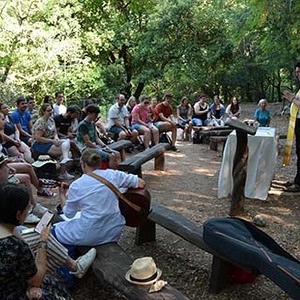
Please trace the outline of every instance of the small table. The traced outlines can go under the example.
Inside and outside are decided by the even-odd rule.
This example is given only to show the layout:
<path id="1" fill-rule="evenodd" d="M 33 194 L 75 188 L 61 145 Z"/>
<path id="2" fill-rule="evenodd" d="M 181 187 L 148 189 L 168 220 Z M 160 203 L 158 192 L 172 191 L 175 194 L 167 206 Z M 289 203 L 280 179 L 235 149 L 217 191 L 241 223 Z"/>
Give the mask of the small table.
<path id="1" fill-rule="evenodd" d="M 248 141 L 249 155 L 247 169 L 247 175 L 245 187 L 245 197 L 252 199 L 266 200 L 267 198 L 270 185 L 273 178 L 274 170 L 276 164 L 277 152 L 277 142 L 275 134 L 275 128 L 265 127 L 259 127 L 254 137 L 248 134 Z M 233 179 L 232 177 L 233 161 L 236 149 L 236 133 L 235 130 L 228 136 L 224 151 L 218 182 L 218 198 L 221 198 L 230 196 L 233 188 Z"/>

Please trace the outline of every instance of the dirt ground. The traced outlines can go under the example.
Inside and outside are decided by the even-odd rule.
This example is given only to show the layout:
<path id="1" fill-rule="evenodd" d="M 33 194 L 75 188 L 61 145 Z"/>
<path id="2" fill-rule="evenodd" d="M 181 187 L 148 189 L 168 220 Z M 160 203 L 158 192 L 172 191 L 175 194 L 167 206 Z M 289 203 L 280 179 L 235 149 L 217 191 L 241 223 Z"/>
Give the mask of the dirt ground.
<path id="1" fill-rule="evenodd" d="M 200 227 L 205 221 L 211 218 L 226 216 L 229 212 L 230 198 L 218 199 L 217 194 L 217 181 L 222 158 L 221 153 L 209 149 L 209 145 L 178 141 L 179 153 L 166 152 L 166 171 L 153 171 L 153 160 L 143 166 L 143 177 L 147 183 L 147 187 L 151 194 L 153 202 L 161 204 L 182 214 Z M 157 228 L 157 241 L 140 246 L 134 246 L 135 230 L 126 227 L 119 244 L 135 259 L 144 256 L 152 256 L 155 260 L 157 265 L 163 272 L 162 278 L 183 293 L 192 300 L 205 299 L 241 299 L 245 298 L 249 300 L 260 299 L 291 299 L 283 291 L 264 276 L 259 276 L 253 284 L 237 285 L 232 286 L 216 295 L 209 293 L 208 288 L 212 256 L 160 227 Z M 247 200 L 245 204 L 246 211 L 252 217 L 258 214 L 263 214 L 267 221 L 267 226 L 262 229 L 272 237 L 285 249 L 300 260 L 300 252 L 299 233 L 300 225 L 299 194 L 283 194 L 277 191 L 274 195 L 269 194 L 267 201 L 253 200 Z M 100 287 L 91 270 L 85 278 L 77 282 L 72 291 L 74 299 L 126 299 L 109 287 Z M 295 173 L 295 157 L 294 152 L 290 167 L 282 168 L 282 152 L 285 139 L 280 139 L 278 147 L 278 157 L 275 174 L 275 179 L 282 180 L 292 179 Z M 288 116 L 274 116 L 271 123 L 271 127 L 276 127 L 278 135 L 286 134 Z M 242 105 L 243 119 L 251 118 L 256 107 L 252 104 Z M 268 108 L 272 115 L 281 109 L 281 104 L 270 104 Z"/>

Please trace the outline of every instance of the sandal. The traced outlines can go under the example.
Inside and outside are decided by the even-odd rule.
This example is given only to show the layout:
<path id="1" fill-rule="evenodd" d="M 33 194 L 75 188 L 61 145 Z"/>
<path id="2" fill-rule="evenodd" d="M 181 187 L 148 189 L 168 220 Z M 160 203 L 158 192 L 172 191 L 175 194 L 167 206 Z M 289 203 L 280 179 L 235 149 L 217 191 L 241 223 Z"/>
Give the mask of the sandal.
<path id="1" fill-rule="evenodd" d="M 39 196 L 51 198 L 56 196 L 56 193 L 54 193 L 45 188 L 40 189 L 38 192 L 37 190 L 37 195 Z"/>
<path id="2" fill-rule="evenodd" d="M 296 184 L 293 185 L 288 187 L 287 187 L 285 191 L 288 192 L 300 192 L 300 186 Z"/>

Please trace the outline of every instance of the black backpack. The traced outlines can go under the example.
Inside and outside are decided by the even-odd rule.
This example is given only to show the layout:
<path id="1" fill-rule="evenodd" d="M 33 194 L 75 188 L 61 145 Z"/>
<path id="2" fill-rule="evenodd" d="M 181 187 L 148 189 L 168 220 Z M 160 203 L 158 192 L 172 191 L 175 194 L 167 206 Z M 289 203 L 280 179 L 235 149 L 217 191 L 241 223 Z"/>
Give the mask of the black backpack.
<path id="1" fill-rule="evenodd" d="M 172 141 L 168 134 L 166 132 L 162 132 L 159 137 L 159 143 L 170 143 L 168 144 L 172 145 Z"/>

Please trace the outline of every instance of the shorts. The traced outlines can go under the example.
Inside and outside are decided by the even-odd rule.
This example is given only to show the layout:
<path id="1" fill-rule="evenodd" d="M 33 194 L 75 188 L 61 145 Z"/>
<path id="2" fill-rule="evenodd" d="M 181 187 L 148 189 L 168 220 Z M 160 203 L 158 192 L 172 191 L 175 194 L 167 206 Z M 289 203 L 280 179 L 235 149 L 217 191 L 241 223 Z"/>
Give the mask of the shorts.
<path id="1" fill-rule="evenodd" d="M 20 140 L 24 142 L 25 144 L 30 145 L 31 141 L 32 138 L 31 138 L 27 136 L 20 136 Z"/>
<path id="2" fill-rule="evenodd" d="M 193 125 L 196 126 L 206 126 L 208 125 L 208 121 L 206 120 L 199 119 L 197 118 L 193 118 L 192 121 Z"/>
<path id="3" fill-rule="evenodd" d="M 98 145 L 97 150 L 101 156 L 101 159 L 104 160 L 108 160 L 109 153 L 102 150 L 100 145 L 99 147 Z"/>
<path id="4" fill-rule="evenodd" d="M 109 133 L 110 132 L 114 134 L 119 135 L 119 133 L 123 131 L 123 129 L 114 125 L 109 129 Z"/>
<path id="5" fill-rule="evenodd" d="M 3 144 L 3 148 L 4 146 L 7 150 L 8 149 L 13 146 L 15 146 L 15 144 L 11 142 L 6 142 Z"/>
<path id="6" fill-rule="evenodd" d="M 32 146 L 33 150 L 38 154 L 44 155 L 49 153 L 48 152 L 53 144 L 51 143 L 46 143 L 34 142 Z"/>
<path id="7" fill-rule="evenodd" d="M 160 121 L 158 121 L 153 124 L 158 128 L 164 124 L 166 122 Z"/>

